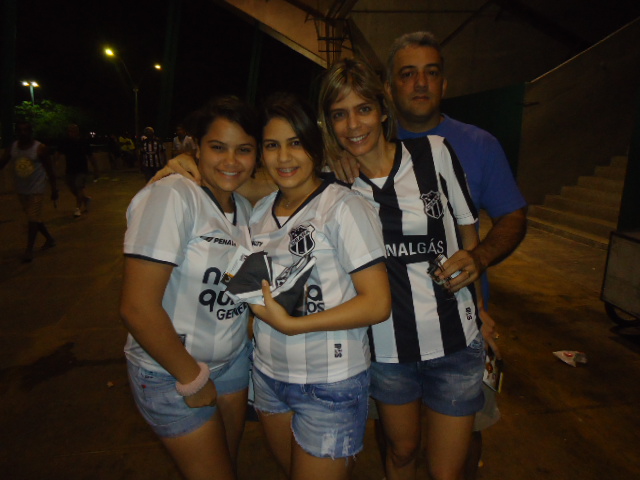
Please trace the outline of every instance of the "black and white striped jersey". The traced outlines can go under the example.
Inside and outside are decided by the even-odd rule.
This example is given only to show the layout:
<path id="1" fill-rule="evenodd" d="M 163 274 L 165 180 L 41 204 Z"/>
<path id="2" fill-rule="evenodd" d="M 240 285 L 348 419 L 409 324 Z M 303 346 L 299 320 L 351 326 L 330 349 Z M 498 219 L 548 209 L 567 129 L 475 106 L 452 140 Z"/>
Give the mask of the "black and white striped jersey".
<path id="1" fill-rule="evenodd" d="M 427 272 L 429 260 L 442 253 L 449 257 L 463 247 L 456 225 L 471 224 L 477 222 L 477 213 L 468 190 L 464 172 L 451 148 L 443 137 L 430 136 L 398 143 L 394 165 L 389 177 L 370 179 L 361 174 L 352 187 L 366 197 L 377 209 L 382 224 L 392 296 L 392 314 L 389 320 L 370 327 L 372 360 L 385 363 L 412 362 L 437 358 L 464 348 L 476 337 L 479 328 L 473 288 L 465 288 L 453 295 L 432 281 Z"/>
<path id="2" fill-rule="evenodd" d="M 143 167 L 162 168 L 165 164 L 166 160 L 162 155 L 165 150 L 165 146 L 159 138 L 155 138 L 143 137 L 143 138 L 140 144 L 141 158 L 141 164 Z"/>

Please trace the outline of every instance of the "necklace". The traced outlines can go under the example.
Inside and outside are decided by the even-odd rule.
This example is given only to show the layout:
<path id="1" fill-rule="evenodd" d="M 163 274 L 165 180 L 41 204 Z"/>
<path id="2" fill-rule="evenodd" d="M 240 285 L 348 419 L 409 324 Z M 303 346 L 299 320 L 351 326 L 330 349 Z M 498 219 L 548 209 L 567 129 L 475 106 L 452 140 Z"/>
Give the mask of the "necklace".
<path id="1" fill-rule="evenodd" d="M 318 186 L 314 186 L 314 188 L 299 201 L 288 200 L 288 201 L 284 199 L 284 197 L 283 196 L 281 201 L 284 203 L 285 208 L 290 209 L 291 204 L 296 205 L 300 205 L 304 203 L 308 197 L 309 197 L 317 190 Z"/>
<path id="2" fill-rule="evenodd" d="M 294 202 L 290 200 L 284 202 L 284 205 L 288 210 L 293 202 L 294 205 L 299 202 Z M 301 204 L 314 192 L 311 192 L 303 198 L 301 202 L 298 203 Z"/>

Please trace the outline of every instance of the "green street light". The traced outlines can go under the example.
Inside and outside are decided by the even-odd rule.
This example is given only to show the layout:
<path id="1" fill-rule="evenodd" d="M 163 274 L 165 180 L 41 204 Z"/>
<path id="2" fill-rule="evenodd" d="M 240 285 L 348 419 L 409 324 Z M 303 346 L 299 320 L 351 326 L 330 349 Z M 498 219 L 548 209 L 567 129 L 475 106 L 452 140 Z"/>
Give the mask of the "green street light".
<path id="1" fill-rule="evenodd" d="M 34 96 L 34 89 L 35 87 L 39 87 L 39 84 L 35 81 L 27 81 L 25 80 L 20 83 L 24 86 L 29 87 L 30 91 L 32 105 L 35 105 Z"/>

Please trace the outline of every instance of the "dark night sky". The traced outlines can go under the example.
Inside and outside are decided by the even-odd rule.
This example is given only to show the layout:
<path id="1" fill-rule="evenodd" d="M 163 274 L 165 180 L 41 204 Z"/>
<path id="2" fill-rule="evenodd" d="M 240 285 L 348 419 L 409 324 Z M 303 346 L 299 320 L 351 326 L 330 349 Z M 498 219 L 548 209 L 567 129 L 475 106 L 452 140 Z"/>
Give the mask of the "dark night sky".
<path id="1" fill-rule="evenodd" d="M 167 27 L 167 2 L 142 0 L 96 2 L 72 0 L 57 2 L 46 0 L 19 0 L 18 5 L 16 80 L 36 80 L 42 87 L 35 89 L 36 101 L 47 99 L 67 105 L 82 107 L 103 120 L 103 128 L 118 131 L 126 129 L 133 131 L 133 94 L 126 79 L 103 53 L 104 46 L 109 45 L 122 56 L 134 80 L 140 84 L 140 116 L 142 126 L 155 123 L 161 96 L 161 73 L 153 69 L 153 63 L 163 63 L 165 35 Z M 172 125 L 214 95 L 230 93 L 245 96 L 255 27 L 209 0 L 183 0 L 171 115 Z M 263 33 L 258 99 L 275 90 L 290 90 L 308 97 L 310 83 L 323 71 L 320 67 Z M 16 84 L 16 101 L 30 100 L 29 89 Z"/>

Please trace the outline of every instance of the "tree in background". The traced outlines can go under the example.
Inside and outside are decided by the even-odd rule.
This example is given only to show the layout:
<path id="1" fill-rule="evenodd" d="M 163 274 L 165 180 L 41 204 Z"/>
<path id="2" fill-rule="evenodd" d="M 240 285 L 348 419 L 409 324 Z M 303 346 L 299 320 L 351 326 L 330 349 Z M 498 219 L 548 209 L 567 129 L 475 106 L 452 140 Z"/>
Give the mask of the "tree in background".
<path id="1" fill-rule="evenodd" d="M 79 108 L 64 105 L 48 100 L 44 100 L 34 105 L 30 102 L 26 101 L 14 108 L 15 118 L 26 120 L 32 124 L 34 128 L 34 137 L 44 141 L 49 141 L 65 136 L 69 124 L 74 123 L 83 126 L 85 130 L 90 126 L 95 125 L 95 121 L 91 115 Z"/>

